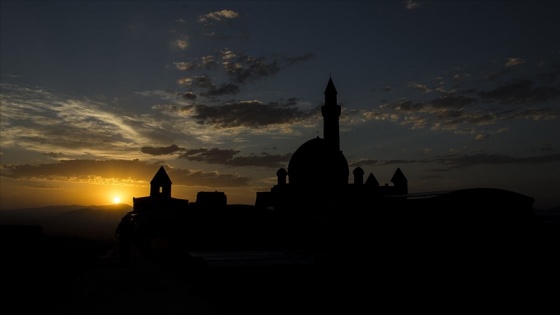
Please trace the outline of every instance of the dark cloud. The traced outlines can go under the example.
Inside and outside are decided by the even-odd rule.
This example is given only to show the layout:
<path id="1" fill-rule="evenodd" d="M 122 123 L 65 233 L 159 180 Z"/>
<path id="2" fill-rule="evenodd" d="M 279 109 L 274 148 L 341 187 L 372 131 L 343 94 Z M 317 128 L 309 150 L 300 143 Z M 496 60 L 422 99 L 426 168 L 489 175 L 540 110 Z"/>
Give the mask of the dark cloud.
<path id="1" fill-rule="evenodd" d="M 203 96 L 214 97 L 224 95 L 234 95 L 240 92 L 240 85 L 245 84 L 267 77 L 275 75 L 284 68 L 302 62 L 309 60 L 316 56 L 312 53 L 307 53 L 300 56 L 296 56 L 284 57 L 277 55 L 270 57 L 257 57 L 248 55 L 242 52 L 237 52 L 225 49 L 217 51 L 213 54 L 196 58 L 197 63 L 195 64 L 188 62 L 176 62 L 175 65 L 179 70 L 188 70 L 195 69 L 200 70 L 224 72 L 228 78 L 227 82 L 216 85 L 208 75 L 202 75 L 191 77 L 183 77 L 178 79 L 177 83 L 182 86 L 194 88 L 202 88 L 207 90 L 199 94 Z"/>
<path id="2" fill-rule="evenodd" d="M 364 159 L 349 163 L 349 167 L 366 166 L 399 165 L 406 164 L 424 164 L 428 163 L 437 164 L 442 164 L 450 168 L 438 168 L 437 171 L 448 171 L 451 169 L 467 168 L 479 165 L 506 165 L 517 164 L 521 165 L 532 164 L 540 164 L 554 162 L 560 162 L 560 153 L 539 156 L 521 157 L 517 157 L 506 155 L 498 154 L 478 153 L 480 154 L 466 155 L 449 155 L 432 158 L 413 160 L 404 160 L 400 159 L 388 160 L 376 160 Z"/>
<path id="3" fill-rule="evenodd" d="M 402 159 L 384 160 L 362 159 L 357 161 L 349 163 L 349 167 L 375 166 L 392 165 L 412 164 L 413 163 L 426 163 L 426 160 L 404 160 Z"/>
<path id="4" fill-rule="evenodd" d="M 208 163 L 213 164 L 225 164 L 225 162 L 232 159 L 234 155 L 238 154 L 241 151 L 232 149 L 221 149 L 215 148 L 209 149 L 202 148 L 198 149 L 194 149 L 188 150 L 184 153 L 178 157 L 193 161 L 199 161 Z"/>
<path id="5" fill-rule="evenodd" d="M 242 84 L 254 81 L 259 79 L 277 74 L 282 69 L 300 62 L 303 62 L 312 59 L 316 55 L 310 52 L 300 56 L 288 57 L 275 56 L 270 58 L 250 56 L 246 54 L 227 50 L 220 52 L 222 56 L 224 69 L 232 81 L 238 83 Z"/>
<path id="6" fill-rule="evenodd" d="M 488 80 L 493 81 L 497 79 L 498 78 L 510 73 L 511 72 L 509 68 L 506 68 L 504 69 L 492 72 L 485 74 L 483 74 L 483 77 Z"/>
<path id="7" fill-rule="evenodd" d="M 156 156 L 159 155 L 168 155 L 183 151 L 186 149 L 182 148 L 181 148 L 174 144 L 171 145 L 166 147 L 142 147 L 140 152 Z"/>
<path id="8" fill-rule="evenodd" d="M 507 116 L 507 118 L 518 119 L 541 120 L 552 120 L 560 118 L 560 111 L 552 109 L 546 108 L 539 108 L 541 109 L 531 108 L 533 109 L 528 109 L 515 112 Z"/>
<path id="9" fill-rule="evenodd" d="M 0 175 L 17 179 L 31 179 L 81 181 L 90 181 L 94 182 L 105 179 L 129 180 L 149 182 L 160 167 L 159 163 L 150 163 L 137 160 L 64 160 L 56 163 L 31 165 L 29 164 L 16 164 L 2 165 Z M 175 185 L 195 186 L 224 187 L 232 187 L 247 186 L 250 178 L 231 174 L 221 174 L 217 172 L 204 172 L 197 170 L 190 170 L 168 167 L 165 169 Z"/>
<path id="10" fill-rule="evenodd" d="M 205 75 L 201 75 L 203 76 L 196 76 L 192 78 L 192 82 L 191 85 L 197 87 L 212 89 L 216 87 L 215 86 L 211 78 Z"/>
<path id="11" fill-rule="evenodd" d="M 219 87 L 214 87 L 210 89 L 206 92 L 201 94 L 204 96 L 211 96 L 230 95 L 234 95 L 239 93 L 240 91 L 239 86 L 232 83 L 226 83 L 228 84 L 223 84 Z"/>
<path id="12" fill-rule="evenodd" d="M 432 92 L 432 88 L 431 90 L 427 85 L 418 83 L 416 82 L 410 82 L 409 81 L 408 86 L 417 90 L 424 94 Z"/>
<path id="13" fill-rule="evenodd" d="M 431 100 L 426 104 L 435 108 L 441 108 L 460 109 L 470 105 L 476 102 L 476 99 L 472 97 L 459 95 L 452 95 L 448 96 L 444 96 Z"/>
<path id="14" fill-rule="evenodd" d="M 298 62 L 301 62 L 306 61 L 315 57 L 315 54 L 313 53 L 308 53 L 301 56 L 293 57 L 288 57 L 284 60 L 289 64 L 292 65 Z"/>
<path id="15" fill-rule="evenodd" d="M 405 0 L 404 3 L 404 5 L 405 9 L 410 10 L 416 9 L 421 6 L 420 5 L 418 2 L 411 0 Z"/>
<path id="16" fill-rule="evenodd" d="M 47 152 L 43 153 L 43 155 L 53 157 L 59 157 L 64 155 L 64 154 L 60 152 L 56 153 L 58 152 Z"/>
<path id="17" fill-rule="evenodd" d="M 182 94 L 182 97 L 185 99 L 193 100 L 197 98 L 196 94 L 195 94 L 192 92 L 186 92 Z"/>
<path id="18" fill-rule="evenodd" d="M 204 56 L 201 58 L 201 62 L 200 66 L 205 68 L 208 69 L 214 69 L 216 68 L 218 64 L 215 60 L 213 55 L 207 55 L 209 56 Z"/>
<path id="19" fill-rule="evenodd" d="M 479 165 L 495 165 L 518 164 L 539 164 L 553 162 L 560 162 L 560 154 L 553 154 L 540 156 L 524 157 L 516 157 L 498 154 L 494 154 L 480 153 L 481 154 L 467 155 L 463 156 L 455 155 L 451 155 L 439 157 L 432 160 L 430 162 L 445 164 L 453 168 L 464 168 Z"/>
<path id="20" fill-rule="evenodd" d="M 292 153 L 286 154 L 271 154 L 264 152 L 259 155 L 253 154 L 255 155 L 243 156 L 235 157 L 229 161 L 226 165 L 235 166 L 254 166 L 271 168 L 275 168 L 286 167 L 287 163 L 288 163 Z"/>
<path id="21" fill-rule="evenodd" d="M 483 101 L 494 103 L 511 104 L 532 104 L 557 99 L 560 95 L 560 88 L 557 86 L 536 86 L 532 80 L 528 79 L 524 79 L 515 81 L 492 90 L 484 91 L 480 91 L 478 94 Z"/>
<path id="22" fill-rule="evenodd" d="M 235 156 L 241 151 L 232 149 L 220 149 L 216 148 L 208 149 L 202 148 L 200 149 L 196 149 L 188 150 L 184 153 L 180 155 L 180 158 L 186 159 L 192 161 L 207 162 L 205 163 L 242 167 L 251 166 L 273 168 L 284 167 L 289 160 L 292 154 L 271 154 L 264 152 L 259 155 L 254 154 L 247 156 Z"/>
<path id="23" fill-rule="evenodd" d="M 226 72 L 234 82 L 241 83 L 245 83 L 253 81 L 263 77 L 267 77 L 276 74 L 280 71 L 280 63 L 278 59 L 268 60 L 262 57 L 253 57 L 243 54 L 236 57 L 234 61 L 228 61 L 223 63 Z"/>
<path id="24" fill-rule="evenodd" d="M 446 95 L 424 102 L 415 102 L 409 99 L 405 99 L 399 100 L 382 106 L 387 107 L 398 111 L 411 112 L 421 111 L 426 112 L 433 112 L 440 113 L 440 109 L 447 109 L 460 110 L 467 106 L 475 103 L 476 99 L 472 97 L 460 95 Z"/>
<path id="25" fill-rule="evenodd" d="M 266 104 L 256 100 L 248 101 L 240 101 L 217 106 L 198 105 L 192 106 L 187 106 L 183 109 L 190 109 L 194 108 L 196 113 L 193 117 L 203 124 L 209 124 L 214 125 L 219 128 L 236 127 L 244 126 L 247 127 L 258 127 L 279 124 L 287 124 L 306 119 L 317 114 L 315 110 L 305 111 L 293 106 L 293 98 L 292 101 L 285 103 L 277 103 L 277 102 Z"/>
<path id="26" fill-rule="evenodd" d="M 177 183 L 188 186 L 197 186 L 220 187 L 239 187 L 248 186 L 250 178 L 232 174 L 221 174 L 217 172 L 189 171 L 184 171 L 180 170 L 177 172 L 168 172 L 174 183 Z"/>

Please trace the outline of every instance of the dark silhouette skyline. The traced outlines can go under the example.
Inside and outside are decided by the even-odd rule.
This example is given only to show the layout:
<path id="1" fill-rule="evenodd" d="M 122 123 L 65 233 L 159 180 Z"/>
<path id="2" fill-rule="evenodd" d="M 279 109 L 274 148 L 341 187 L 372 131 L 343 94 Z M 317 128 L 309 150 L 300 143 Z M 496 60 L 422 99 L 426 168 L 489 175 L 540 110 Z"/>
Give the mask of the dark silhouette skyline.
<path id="1" fill-rule="evenodd" d="M 302 144 L 291 157 L 287 169 L 281 168 L 276 172 L 277 184 L 268 192 L 256 192 L 255 204 L 241 205 L 228 204 L 226 192 L 200 191 L 195 201 L 173 198 L 171 194 L 172 181 L 162 165 L 151 180 L 150 196 L 133 198 L 133 209 L 127 222 L 135 224 L 143 248 L 149 248 L 152 240 L 161 238 L 184 253 L 207 250 L 303 250 L 318 256 L 332 255 L 337 251 L 364 247 L 374 234 L 385 231 L 390 235 L 398 232 L 398 247 L 406 238 L 423 239 L 428 243 L 437 239 L 434 235 L 442 233 L 462 244 L 471 229 L 481 234 L 468 236 L 466 241 L 484 247 L 483 239 L 490 238 L 502 233 L 511 234 L 511 237 L 533 238 L 532 232 L 539 232 L 540 222 L 533 208 L 534 198 L 499 188 L 477 188 L 418 194 L 408 194 L 408 180 L 399 167 L 391 178 L 392 185 L 380 185 L 372 172 L 364 183 L 362 167 L 353 168 L 353 182 L 349 183 L 349 167 L 340 145 L 338 121 L 342 107 L 337 104 L 337 92 L 333 80 L 329 78 L 325 91 L 325 103 L 322 107 L 325 139 L 317 137 Z"/>

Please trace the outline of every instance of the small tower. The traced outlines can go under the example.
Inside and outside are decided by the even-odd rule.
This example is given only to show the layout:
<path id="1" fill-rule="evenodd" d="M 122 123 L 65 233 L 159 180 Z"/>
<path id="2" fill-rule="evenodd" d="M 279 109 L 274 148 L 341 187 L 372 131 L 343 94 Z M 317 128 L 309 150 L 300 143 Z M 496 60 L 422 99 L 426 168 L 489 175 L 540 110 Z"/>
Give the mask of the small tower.
<path id="1" fill-rule="evenodd" d="M 362 168 L 360 167 L 356 167 L 353 172 L 354 178 L 354 185 L 363 185 L 363 178 L 364 172 Z"/>
<path id="2" fill-rule="evenodd" d="M 150 197 L 158 197 L 171 198 L 171 187 L 172 183 L 170 179 L 163 166 L 161 166 L 153 178 L 150 182 Z"/>
<path id="3" fill-rule="evenodd" d="M 286 180 L 288 173 L 284 168 L 280 168 L 277 172 L 276 174 L 277 176 L 277 182 L 278 186 L 281 186 L 286 185 Z"/>
<path id="4" fill-rule="evenodd" d="M 337 151 L 340 151 L 339 123 L 339 119 L 341 112 L 341 106 L 337 104 L 337 91 L 331 78 L 330 77 L 327 86 L 324 92 L 325 98 L 325 105 L 321 106 L 321 111 L 324 121 L 324 130 L 323 132 L 325 141 L 327 141 L 331 147 Z"/>
<path id="5" fill-rule="evenodd" d="M 397 168 L 391 180 L 395 188 L 395 193 L 398 194 L 408 194 L 408 183 L 407 179 L 403 173 L 400 169 L 401 168 Z"/>

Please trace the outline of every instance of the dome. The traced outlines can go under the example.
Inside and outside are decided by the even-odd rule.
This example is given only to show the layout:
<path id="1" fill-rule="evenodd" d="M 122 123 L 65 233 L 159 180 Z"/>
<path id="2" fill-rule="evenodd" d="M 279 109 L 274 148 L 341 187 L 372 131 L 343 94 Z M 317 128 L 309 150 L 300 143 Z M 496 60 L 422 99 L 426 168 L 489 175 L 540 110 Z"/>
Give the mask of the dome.
<path id="1" fill-rule="evenodd" d="M 289 183 L 296 185 L 310 185 L 316 186 L 348 184 L 349 169 L 347 161 L 342 152 L 332 148 L 324 139 L 317 137 L 306 142 L 297 149 L 292 156 L 289 163 L 288 168 Z"/>

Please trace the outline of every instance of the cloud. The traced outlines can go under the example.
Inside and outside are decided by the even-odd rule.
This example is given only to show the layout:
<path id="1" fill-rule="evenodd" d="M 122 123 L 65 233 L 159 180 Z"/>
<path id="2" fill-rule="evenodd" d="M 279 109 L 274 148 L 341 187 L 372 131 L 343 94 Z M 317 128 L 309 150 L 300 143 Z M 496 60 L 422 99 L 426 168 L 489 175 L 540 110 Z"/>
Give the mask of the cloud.
<path id="1" fill-rule="evenodd" d="M 458 155 L 449 155 L 440 157 L 430 160 L 430 162 L 444 164 L 449 166 L 452 168 L 465 168 L 480 165 L 500 165 L 517 164 L 521 165 L 534 164 L 540 164 L 560 161 L 560 154 L 552 154 L 539 156 L 521 157 L 515 157 L 507 155 L 497 154 L 479 153 L 481 154 L 467 155 L 462 156 Z"/>
<path id="2" fill-rule="evenodd" d="M 187 39 L 185 38 L 181 38 L 175 40 L 171 42 L 172 47 L 177 48 L 181 50 L 184 50 L 188 48 L 189 47 L 189 43 Z"/>
<path id="3" fill-rule="evenodd" d="M 404 3 L 404 7 L 408 10 L 412 10 L 417 8 L 421 5 L 417 2 L 412 0 L 406 0 Z"/>
<path id="4" fill-rule="evenodd" d="M 268 61 L 264 58 L 260 57 L 253 57 L 246 55 L 240 55 L 232 61 L 224 61 L 223 65 L 226 72 L 234 82 L 240 83 L 244 83 L 256 80 L 257 79 L 273 75 L 280 71 L 280 64 L 278 60 L 274 60 Z"/>
<path id="5" fill-rule="evenodd" d="M 551 120 L 560 119 L 560 111 L 552 109 L 546 108 L 537 109 L 533 107 L 532 109 L 520 110 L 522 111 L 512 113 L 506 118 L 517 119 L 527 119 L 536 121 L 543 120 Z"/>
<path id="6" fill-rule="evenodd" d="M 247 101 L 236 101 L 216 106 L 198 105 L 186 106 L 182 110 L 194 110 L 193 117 L 199 121 L 199 123 L 213 125 L 218 128 L 239 127 L 239 126 L 250 127 L 257 127 L 278 124 L 289 124 L 298 121 L 304 120 L 317 114 L 317 110 L 307 111 L 294 106 L 292 103 L 281 103 L 273 102 L 266 104 L 257 100 L 249 100 Z"/>
<path id="7" fill-rule="evenodd" d="M 184 77 L 186 78 L 181 78 L 177 80 L 177 84 L 181 86 L 185 86 L 188 87 L 192 85 L 193 79 Z"/>
<path id="8" fill-rule="evenodd" d="M 179 147 L 175 144 L 173 144 L 167 147 L 142 147 L 140 152 L 156 156 L 161 155 L 168 155 L 173 154 L 179 152 L 185 151 L 185 149 Z"/>
<path id="9" fill-rule="evenodd" d="M 174 64 L 178 70 L 185 71 L 191 69 L 193 69 L 195 65 L 191 63 L 187 62 L 175 62 Z"/>
<path id="10" fill-rule="evenodd" d="M 277 55 L 268 58 L 264 57 L 256 57 L 248 55 L 242 52 L 237 52 L 227 49 L 222 50 L 218 50 L 213 54 L 200 57 L 195 59 L 197 63 L 183 62 L 178 62 L 174 63 L 177 69 L 184 71 L 196 69 L 206 71 L 213 71 L 218 74 L 212 77 L 227 77 L 227 81 L 216 85 L 209 76 L 205 74 L 192 77 L 182 77 L 177 80 L 177 84 L 184 87 L 191 87 L 205 89 L 205 91 L 199 91 L 199 95 L 203 96 L 214 97 L 224 95 L 234 95 L 240 93 L 240 85 L 250 83 L 266 77 L 275 75 L 285 68 L 314 58 L 316 54 L 308 53 L 297 56 L 284 57 Z"/>
<path id="11" fill-rule="evenodd" d="M 483 90 L 475 88 L 446 90 L 440 85 L 436 90 L 442 95 L 427 101 L 416 101 L 412 99 L 405 98 L 381 104 L 378 112 L 364 113 L 362 118 L 379 120 L 388 117 L 395 117 L 391 121 L 413 129 L 428 128 L 435 130 L 441 130 L 452 131 L 458 134 L 476 134 L 476 141 L 489 139 L 495 135 L 494 131 L 484 130 L 477 130 L 472 127 L 476 126 L 480 128 L 500 122 L 513 119 L 546 120 L 560 119 L 560 111 L 550 108 L 546 108 L 546 102 L 555 101 L 560 98 L 560 86 L 554 85 L 556 81 L 556 74 L 553 70 L 549 72 L 541 73 L 534 76 L 543 85 L 538 85 L 533 80 L 526 78 L 504 83 L 496 88 Z M 430 91 L 427 85 L 409 81 L 408 85 L 424 93 Z M 526 104 L 533 105 L 533 108 L 500 107 L 499 105 L 524 105 Z M 442 77 L 436 78 L 441 81 Z"/>
<path id="12" fill-rule="evenodd" d="M 212 164 L 224 164 L 228 160 L 232 160 L 233 156 L 239 153 L 239 150 L 229 149 L 220 149 L 216 148 L 210 149 L 201 148 L 199 149 L 194 149 L 186 150 L 180 157 L 188 160 L 195 161 L 203 161 Z"/>
<path id="13" fill-rule="evenodd" d="M 254 154 L 247 156 L 236 156 L 241 151 L 232 149 L 220 149 L 216 148 L 208 149 L 203 148 L 199 149 L 191 149 L 180 155 L 181 158 L 193 161 L 205 162 L 211 164 L 217 164 L 240 167 L 249 167 L 247 166 L 274 168 L 285 167 L 291 156 L 291 154 L 272 154 L 264 152 L 259 155 Z"/>
<path id="14" fill-rule="evenodd" d="M 239 93 L 240 91 L 239 86 L 232 83 L 225 83 L 227 84 L 223 84 L 219 87 L 214 87 L 210 88 L 207 92 L 201 94 L 204 96 L 211 96 L 230 95 L 234 95 Z"/>
<path id="15" fill-rule="evenodd" d="M 405 160 L 401 159 L 385 160 L 363 159 L 361 159 L 356 161 L 349 163 L 349 167 L 368 166 L 373 166 L 394 165 L 410 164 L 419 163 L 426 163 L 425 161 L 421 160 Z"/>
<path id="16" fill-rule="evenodd" d="M 401 99 L 392 103 L 384 104 L 380 107 L 395 109 L 393 110 L 404 112 L 422 112 L 440 114 L 442 109 L 447 109 L 460 110 L 476 102 L 475 98 L 469 96 L 457 95 L 446 95 L 424 102 L 415 102 L 409 99 Z"/>
<path id="17" fill-rule="evenodd" d="M 308 53 L 301 56 L 291 57 L 289 57 L 285 58 L 285 60 L 288 64 L 292 65 L 298 62 L 303 62 L 311 59 L 315 57 L 315 54 L 313 53 Z"/>
<path id="18" fill-rule="evenodd" d="M 206 56 L 202 56 L 200 66 L 205 68 L 208 69 L 212 69 L 216 67 L 217 66 L 217 62 L 214 60 L 214 56 L 212 55 L 208 55 Z"/>
<path id="19" fill-rule="evenodd" d="M 307 53 L 300 56 L 293 56 L 285 57 L 277 56 L 270 58 L 250 56 L 241 52 L 235 52 L 228 50 L 219 52 L 221 53 L 222 64 L 225 71 L 232 81 L 240 84 L 251 82 L 258 79 L 274 75 L 278 73 L 282 69 L 300 62 L 304 62 L 315 57 L 315 54 L 311 53 Z"/>
<path id="20" fill-rule="evenodd" d="M 560 96 L 560 86 L 535 86 L 535 83 L 529 79 L 523 79 L 521 80 L 517 80 L 510 83 L 491 90 L 481 91 L 478 94 L 482 101 L 493 103 L 512 104 L 529 104 L 546 102 L 546 101 L 558 99 Z"/>
<path id="21" fill-rule="evenodd" d="M 122 113 L 116 111 L 102 102 L 89 99 L 76 99 L 47 90 L 35 87 L 2 84 L 2 93 L 1 97 L 2 107 L 2 148 L 22 148 L 38 152 L 54 152 L 61 151 L 67 154 L 77 153 L 81 154 L 85 151 L 96 153 L 124 154 L 131 151 L 137 140 L 144 138 L 140 133 L 146 129 L 134 128 L 135 119 Z"/>
<path id="22" fill-rule="evenodd" d="M 526 61 L 521 58 L 508 58 L 505 64 L 506 67 L 516 66 L 525 63 L 525 62 Z"/>
<path id="23" fill-rule="evenodd" d="M 421 84 L 414 82 L 409 82 L 408 86 L 415 89 L 419 91 L 423 94 L 426 94 L 432 92 L 432 90 L 426 85 Z"/>
<path id="24" fill-rule="evenodd" d="M 197 98 L 196 94 L 195 94 L 192 92 L 186 92 L 182 94 L 182 96 L 184 99 L 193 100 Z"/>
<path id="25" fill-rule="evenodd" d="M 450 169 L 438 169 L 442 171 L 446 171 L 453 169 L 467 168 L 479 165 L 527 165 L 542 164 L 547 163 L 560 162 L 560 153 L 537 156 L 517 157 L 507 155 L 486 153 L 478 153 L 480 154 L 466 155 L 459 155 L 455 154 L 440 156 L 432 158 L 405 160 L 401 159 L 387 160 L 362 159 L 349 163 L 349 167 L 366 166 L 399 165 L 406 164 L 425 164 L 429 163 L 434 164 L 442 164 L 448 166 Z"/>
<path id="26" fill-rule="evenodd" d="M 239 14 L 232 10 L 230 10 L 225 9 L 220 11 L 216 11 L 203 15 L 202 15 L 198 18 L 198 22 L 201 23 L 206 23 L 212 21 L 217 21 L 230 20 L 234 19 L 239 18 Z"/>
<path id="27" fill-rule="evenodd" d="M 64 156 L 64 154 L 60 152 L 56 153 L 58 152 L 47 152 L 43 153 L 43 155 L 56 158 L 59 157 Z"/>
<path id="28" fill-rule="evenodd" d="M 96 183 L 100 184 L 113 183 L 133 183 L 137 184 L 149 182 L 159 167 L 159 163 L 150 163 L 137 160 L 65 160 L 55 163 L 29 165 L 31 164 L 14 164 L 2 165 L 0 175 L 16 179 L 33 179 Z M 250 178 L 232 174 L 221 174 L 217 172 L 205 172 L 198 170 L 191 170 L 167 167 L 166 170 L 175 185 L 195 186 L 224 187 L 236 187 L 247 186 Z"/>

